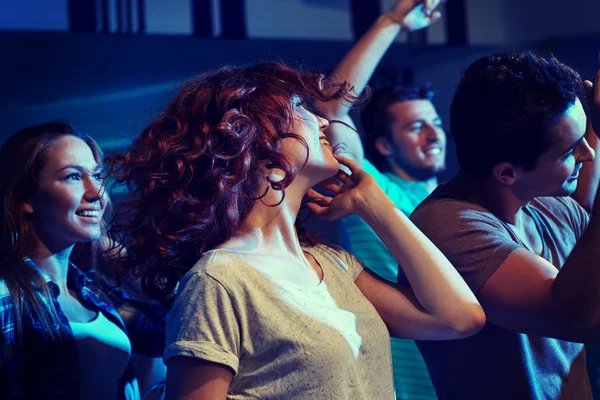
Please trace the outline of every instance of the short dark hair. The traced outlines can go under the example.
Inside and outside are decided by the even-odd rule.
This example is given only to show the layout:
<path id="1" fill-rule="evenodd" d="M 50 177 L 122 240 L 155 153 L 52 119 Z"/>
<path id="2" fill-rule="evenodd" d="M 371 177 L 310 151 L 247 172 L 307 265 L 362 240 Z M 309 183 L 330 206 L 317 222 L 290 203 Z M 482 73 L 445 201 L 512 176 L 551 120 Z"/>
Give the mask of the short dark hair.
<path id="1" fill-rule="evenodd" d="M 365 133 L 364 139 L 366 156 L 378 169 L 385 169 L 385 158 L 379 153 L 375 147 L 375 143 L 378 137 L 383 136 L 387 136 L 389 132 L 390 117 L 388 113 L 388 109 L 393 103 L 417 100 L 433 100 L 434 92 L 431 88 L 430 84 L 399 85 L 390 85 L 378 90 L 373 93 L 371 99 L 366 105 L 362 113 L 362 123 Z"/>
<path id="2" fill-rule="evenodd" d="M 548 58 L 539 57 L 530 52 L 505 54 L 499 53 L 478 59 L 465 72 L 457 88 L 450 110 L 450 130 L 455 142 L 459 166 L 469 175 L 480 178 L 489 176 L 494 166 L 502 162 L 509 162 L 523 168 L 527 171 L 533 169 L 539 156 L 551 147 L 553 140 L 550 131 L 576 101 L 578 93 L 583 89 L 581 78 L 578 73 L 552 56 Z"/>

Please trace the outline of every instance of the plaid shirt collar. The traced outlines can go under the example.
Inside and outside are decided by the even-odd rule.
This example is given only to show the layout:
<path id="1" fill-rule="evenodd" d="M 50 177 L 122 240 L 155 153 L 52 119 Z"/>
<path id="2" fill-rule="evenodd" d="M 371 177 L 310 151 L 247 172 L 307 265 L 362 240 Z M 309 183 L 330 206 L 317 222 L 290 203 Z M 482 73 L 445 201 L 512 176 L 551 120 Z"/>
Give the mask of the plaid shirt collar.
<path id="1" fill-rule="evenodd" d="M 89 280 L 84 273 L 80 270 L 71 262 L 69 262 L 69 266 L 67 274 L 67 285 L 78 293 L 82 292 L 84 287 L 89 283 Z M 51 281 L 50 277 L 42 270 L 38 266 L 35 262 L 28 257 L 24 257 L 23 262 L 35 270 L 43 277 L 47 284 L 49 284 L 52 289 L 54 295 L 55 286 L 57 290 L 58 289 L 57 285 Z"/>

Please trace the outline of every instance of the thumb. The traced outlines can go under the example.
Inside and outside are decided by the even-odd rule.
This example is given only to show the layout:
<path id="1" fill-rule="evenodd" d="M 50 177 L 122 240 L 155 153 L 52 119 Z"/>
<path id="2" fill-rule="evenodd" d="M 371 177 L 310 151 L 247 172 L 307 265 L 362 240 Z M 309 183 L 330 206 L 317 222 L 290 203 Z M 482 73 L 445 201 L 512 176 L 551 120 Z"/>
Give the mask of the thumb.
<path id="1" fill-rule="evenodd" d="M 313 202 L 308 202 L 307 204 L 306 202 L 306 207 L 314 214 L 318 217 L 322 219 L 330 220 L 331 219 L 332 211 L 328 206 L 323 206 Z"/>
<path id="2" fill-rule="evenodd" d="M 440 11 L 436 11 L 431 15 L 430 20 L 431 25 L 440 19 L 442 15 Z"/>

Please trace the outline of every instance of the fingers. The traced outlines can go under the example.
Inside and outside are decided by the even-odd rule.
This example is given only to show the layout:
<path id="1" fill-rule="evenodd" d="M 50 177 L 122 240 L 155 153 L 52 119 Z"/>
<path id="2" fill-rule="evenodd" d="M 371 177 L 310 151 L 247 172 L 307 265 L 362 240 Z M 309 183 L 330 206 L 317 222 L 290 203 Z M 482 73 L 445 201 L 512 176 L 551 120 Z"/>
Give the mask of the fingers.
<path id="1" fill-rule="evenodd" d="M 426 15 L 431 17 L 435 9 L 439 6 L 440 2 L 440 0 L 425 0 L 424 3 L 423 7 L 423 11 Z"/>
<path id="2" fill-rule="evenodd" d="M 594 80 L 594 83 L 588 80 L 584 81 L 584 86 L 586 93 L 587 100 L 589 107 L 589 112 L 588 117 L 590 122 L 593 129 L 596 134 L 600 134 L 600 69 L 596 73 Z"/>
<path id="3" fill-rule="evenodd" d="M 586 127 L 585 136 L 589 143 L 589 135 L 595 135 L 595 131 L 593 127 L 592 121 L 589 117 L 586 122 Z"/>
<path id="4" fill-rule="evenodd" d="M 350 178 L 350 174 L 349 176 L 345 171 L 341 170 L 339 170 L 333 178 L 334 178 L 338 180 L 343 184 L 347 182 Z"/>
<path id="5" fill-rule="evenodd" d="M 432 24 L 433 23 L 440 19 L 442 15 L 440 11 L 436 11 L 430 16 L 430 20 Z"/>
<path id="6" fill-rule="evenodd" d="M 600 106 L 600 70 L 599 68 L 596 72 L 594 79 L 592 91 L 593 97 L 592 97 L 597 106 Z"/>
<path id="7" fill-rule="evenodd" d="M 596 72 L 593 81 L 584 81 L 584 87 L 586 91 L 586 95 L 589 107 L 589 112 L 588 116 L 591 120 L 592 126 L 596 134 L 600 134 L 600 67 Z M 600 59 L 599 64 L 600 66 Z M 599 55 L 600 58 L 600 52 Z"/>
<path id="8" fill-rule="evenodd" d="M 362 170 L 358 164 L 354 161 L 350 159 L 343 156 L 338 155 L 334 155 L 334 158 L 341 164 L 345 166 L 349 169 L 352 174 L 357 173 L 358 173 Z"/>
<path id="9" fill-rule="evenodd" d="M 312 202 L 308 202 L 307 204 L 306 202 L 306 207 L 312 212 L 318 216 L 322 216 L 323 215 L 327 212 L 328 208 L 327 206 L 321 205 L 317 203 Z"/>
<path id="10" fill-rule="evenodd" d="M 432 5 L 434 1 L 435 0 L 424 0 L 423 3 L 423 12 L 427 15 L 433 10 Z"/>
<path id="11" fill-rule="evenodd" d="M 332 199 L 319 193 L 313 189 L 309 189 L 305 195 L 308 197 L 310 203 L 311 202 L 325 207 L 329 206 L 330 203 Z"/>
<path id="12" fill-rule="evenodd" d="M 315 190 L 311 188 L 311 189 L 308 190 L 305 195 L 310 199 L 308 200 L 313 200 L 318 199 L 326 197 Z"/>
<path id="13" fill-rule="evenodd" d="M 309 210 L 320 218 L 329 219 L 331 212 L 330 205 L 331 199 L 327 197 L 321 195 L 311 188 L 305 195 L 310 199 L 306 204 L 306 206 Z"/>
<path id="14" fill-rule="evenodd" d="M 307 203 L 306 207 L 315 215 L 319 218 L 327 220 L 334 220 L 336 219 L 332 212 L 331 208 L 327 207 L 323 207 L 317 204 L 311 203 Z"/>
<path id="15" fill-rule="evenodd" d="M 334 176 L 326 180 L 319 182 L 316 186 L 326 190 L 334 195 L 338 195 L 339 193 L 343 192 L 345 188 L 343 187 L 350 179 L 350 175 L 340 169 Z"/>
<path id="16" fill-rule="evenodd" d="M 324 180 L 317 185 L 335 195 L 337 195 L 341 189 L 341 185 L 338 184 L 329 180 Z"/>

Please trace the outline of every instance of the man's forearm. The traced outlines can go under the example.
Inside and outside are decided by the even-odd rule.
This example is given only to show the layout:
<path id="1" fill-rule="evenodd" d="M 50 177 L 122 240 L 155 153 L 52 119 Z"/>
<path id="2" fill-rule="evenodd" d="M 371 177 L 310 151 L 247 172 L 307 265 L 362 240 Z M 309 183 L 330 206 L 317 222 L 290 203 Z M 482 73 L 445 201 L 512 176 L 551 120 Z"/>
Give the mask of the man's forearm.
<path id="1" fill-rule="evenodd" d="M 573 324 L 582 327 L 592 327 L 597 326 L 600 330 L 600 213 L 596 210 L 600 210 L 600 196 L 596 193 L 593 208 L 596 212 L 592 212 L 588 227 L 567 259 L 552 285 L 553 294 L 558 301 L 565 306 L 565 310 L 574 318 Z"/>

